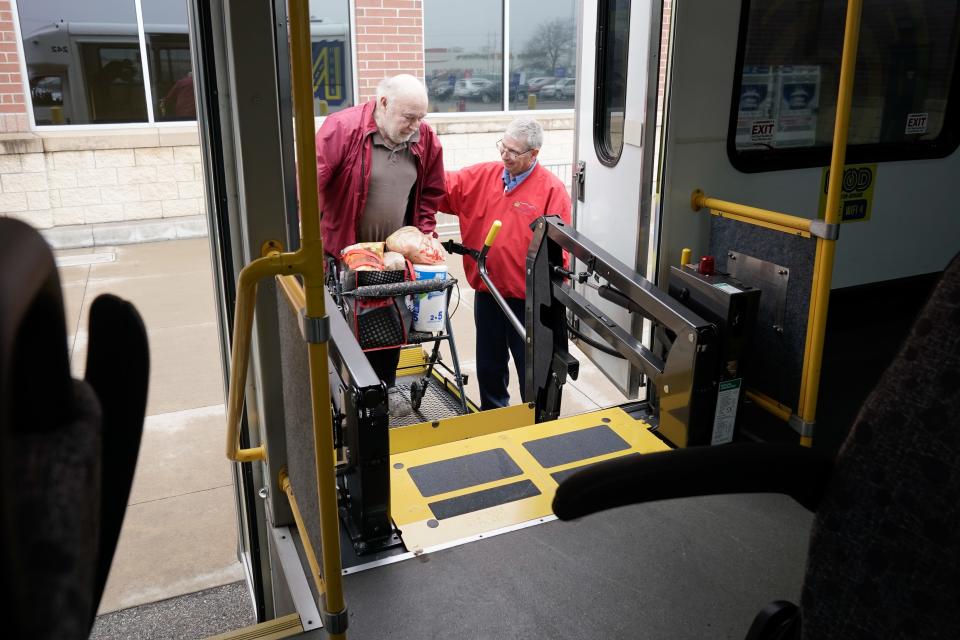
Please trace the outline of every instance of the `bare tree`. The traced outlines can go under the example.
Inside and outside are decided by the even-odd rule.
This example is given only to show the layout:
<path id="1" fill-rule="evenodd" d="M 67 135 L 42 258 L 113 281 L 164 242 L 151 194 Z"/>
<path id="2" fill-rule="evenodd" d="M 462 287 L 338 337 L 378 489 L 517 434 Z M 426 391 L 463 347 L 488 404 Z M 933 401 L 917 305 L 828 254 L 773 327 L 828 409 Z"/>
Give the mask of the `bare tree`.
<path id="1" fill-rule="evenodd" d="M 527 43 L 522 56 L 529 66 L 540 68 L 549 71 L 550 75 L 555 75 L 558 67 L 565 66 L 569 68 L 576 45 L 574 20 L 558 18 L 539 25 L 533 36 Z"/>

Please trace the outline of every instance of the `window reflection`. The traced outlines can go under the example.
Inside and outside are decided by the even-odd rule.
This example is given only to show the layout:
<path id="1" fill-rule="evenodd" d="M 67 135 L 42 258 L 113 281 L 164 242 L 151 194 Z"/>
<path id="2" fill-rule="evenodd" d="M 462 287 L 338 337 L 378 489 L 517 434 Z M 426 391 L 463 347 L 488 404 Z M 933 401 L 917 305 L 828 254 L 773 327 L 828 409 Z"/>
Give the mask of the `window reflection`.
<path id="1" fill-rule="evenodd" d="M 538 108 L 573 108 L 575 99 L 576 35 L 575 4 L 574 0 L 564 0 L 551 3 L 538 2 L 534 0 L 512 0 L 510 7 L 510 95 L 509 108 L 514 109 L 527 109 L 529 104 L 533 104 Z M 528 101 L 528 96 L 536 96 L 536 102 Z"/>
<path id="2" fill-rule="evenodd" d="M 31 79 L 31 98 L 35 106 L 44 107 L 63 106 L 63 101 L 62 78 L 58 76 L 55 75 L 51 76 L 36 76 Z"/>
<path id="3" fill-rule="evenodd" d="M 156 121 L 183 120 L 196 120 L 196 108 L 187 23 L 187 8 L 185 0 L 141 0 L 154 114 Z"/>
<path id="4" fill-rule="evenodd" d="M 310 0 L 311 40 L 312 49 L 315 114 L 321 116 L 353 105 L 353 88 L 350 43 L 350 31 L 349 8 L 347 0 Z"/>
<path id="5" fill-rule="evenodd" d="M 425 0 L 423 4 L 424 16 L 425 59 L 426 81 L 430 102 L 429 110 L 433 112 L 468 111 L 498 111 L 503 109 L 503 37 L 502 20 L 503 10 L 501 0 Z M 511 93 L 515 96 L 515 88 L 511 86 Z"/>
<path id="6" fill-rule="evenodd" d="M 30 94 L 36 123 L 40 125 L 128 122 L 145 122 L 147 118 L 144 84 L 134 0 L 94 0 L 87 2 L 20 2 L 18 8 Z"/>
<path id="7" fill-rule="evenodd" d="M 108 123 L 138 121 L 145 121 L 147 117 L 142 70 L 140 63 L 140 52 L 138 43 L 124 44 L 93 42 L 80 42 L 83 75 L 86 87 L 85 95 L 90 123 Z"/>
<path id="8" fill-rule="evenodd" d="M 773 4 L 755 1 L 749 5 L 748 27 L 744 41 L 738 103 L 734 107 L 736 150 L 804 149 L 827 148 L 832 144 L 845 13 L 844 3 L 834 1 L 781 3 Z M 849 145 L 912 144 L 936 141 L 948 122 L 948 102 L 957 59 L 960 30 L 960 3 L 956 0 L 874 0 L 862 13 L 849 132 Z"/>

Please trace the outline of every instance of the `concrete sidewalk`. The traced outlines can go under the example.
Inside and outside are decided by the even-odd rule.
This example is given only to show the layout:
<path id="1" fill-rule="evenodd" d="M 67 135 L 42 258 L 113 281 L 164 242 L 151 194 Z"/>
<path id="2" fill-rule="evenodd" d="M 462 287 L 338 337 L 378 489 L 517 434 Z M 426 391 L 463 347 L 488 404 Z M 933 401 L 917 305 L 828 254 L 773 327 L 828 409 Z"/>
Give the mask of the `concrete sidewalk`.
<path id="1" fill-rule="evenodd" d="M 109 292 L 131 301 L 141 313 L 147 326 L 151 355 L 151 375 L 144 435 L 128 509 L 99 613 L 129 608 L 245 579 L 236 555 L 237 529 L 230 464 L 223 454 L 225 433 L 224 392 L 219 351 L 208 239 L 202 238 L 145 244 L 57 251 L 66 305 L 74 375 L 81 378 L 85 364 L 87 309 L 97 295 Z M 473 291 L 467 286 L 459 256 L 451 256 L 450 271 L 461 283 L 450 307 L 461 367 L 469 376 L 467 395 L 479 403 L 475 372 L 475 334 L 473 318 Z M 580 378 L 565 386 L 563 412 L 564 416 L 621 403 L 627 400 L 572 346 L 571 350 L 581 363 Z M 511 396 L 519 402 L 518 382 L 511 366 Z"/>

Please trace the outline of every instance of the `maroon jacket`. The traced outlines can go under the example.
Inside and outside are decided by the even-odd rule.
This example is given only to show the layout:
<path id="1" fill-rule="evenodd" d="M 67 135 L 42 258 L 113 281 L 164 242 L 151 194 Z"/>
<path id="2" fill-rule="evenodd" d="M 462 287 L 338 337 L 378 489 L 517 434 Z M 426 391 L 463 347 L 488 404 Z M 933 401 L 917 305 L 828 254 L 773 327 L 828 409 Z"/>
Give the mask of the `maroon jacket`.
<path id="1" fill-rule="evenodd" d="M 372 134 L 378 130 L 373 116 L 376 100 L 371 100 L 366 103 L 345 109 L 327 116 L 316 136 L 318 190 L 322 201 L 321 226 L 324 251 L 337 257 L 344 247 L 356 242 L 359 219 L 365 207 L 369 188 L 372 151 Z M 417 178 L 407 215 L 407 223 L 417 227 L 424 233 L 434 233 L 437 206 L 444 193 L 444 172 L 441 146 L 437 136 L 428 124 L 421 122 L 418 141 L 411 144 L 410 149 L 417 166 Z"/>

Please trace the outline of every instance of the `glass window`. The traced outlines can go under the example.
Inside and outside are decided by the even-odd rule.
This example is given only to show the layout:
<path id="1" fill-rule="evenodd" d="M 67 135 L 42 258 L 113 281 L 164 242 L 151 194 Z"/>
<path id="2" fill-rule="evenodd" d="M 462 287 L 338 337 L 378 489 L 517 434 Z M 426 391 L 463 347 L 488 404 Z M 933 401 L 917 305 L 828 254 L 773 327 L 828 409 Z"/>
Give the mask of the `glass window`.
<path id="1" fill-rule="evenodd" d="M 196 106 L 187 23 L 187 8 L 185 0 L 140 0 L 142 10 L 155 119 L 159 121 L 196 120 Z"/>
<path id="2" fill-rule="evenodd" d="M 352 63 L 350 49 L 349 7 L 347 0 L 309 0 L 314 81 L 315 114 L 319 116 L 348 107 L 353 105 Z"/>
<path id="3" fill-rule="evenodd" d="M 509 109 L 527 109 L 530 103 L 537 108 L 573 108 L 575 99 L 576 39 L 576 3 L 572 0 L 560 0 L 550 3 L 534 0 L 512 0 L 510 4 L 510 86 Z M 536 102 L 528 101 L 528 96 L 536 96 Z"/>
<path id="4" fill-rule="evenodd" d="M 733 164 L 745 172 L 828 164 L 833 134 L 846 7 L 840 0 L 804 1 L 774 3 L 745 3 L 737 67 L 739 71 L 732 108 L 728 150 Z M 948 108 L 950 96 L 957 93 L 960 0 L 874 0 L 863 7 L 849 131 L 847 161 L 856 162 L 943 156 L 955 150 L 959 136 L 954 107 Z"/>
<path id="5" fill-rule="evenodd" d="M 498 111 L 503 109 L 503 8 L 500 0 L 424 0 L 425 72 L 430 101 L 429 111 L 434 112 L 465 111 Z"/>
<path id="6" fill-rule="evenodd" d="M 598 7 L 597 89 L 595 94 L 594 133 L 594 143 L 600 162 L 612 166 L 618 161 L 622 150 L 626 93 L 630 8 L 630 0 L 602 0 Z"/>
<path id="7" fill-rule="evenodd" d="M 34 115 L 37 125 L 137 122 L 148 121 L 134 0 L 90 0 L 83 2 L 19 2 L 18 8 L 30 93 Z"/>

